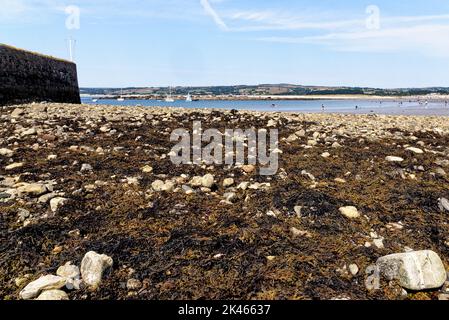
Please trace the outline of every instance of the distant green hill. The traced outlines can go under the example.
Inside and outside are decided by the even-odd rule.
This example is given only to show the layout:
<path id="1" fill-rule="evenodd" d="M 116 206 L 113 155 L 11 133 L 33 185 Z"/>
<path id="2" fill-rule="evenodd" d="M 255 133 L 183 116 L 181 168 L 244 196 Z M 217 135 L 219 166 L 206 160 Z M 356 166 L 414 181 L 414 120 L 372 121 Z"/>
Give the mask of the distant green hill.
<path id="1" fill-rule="evenodd" d="M 216 86 L 206 87 L 177 87 L 171 88 L 172 94 L 177 95 L 186 95 L 189 93 L 196 96 L 211 95 L 352 95 L 395 96 L 406 96 L 435 94 L 449 94 L 449 88 L 445 87 L 419 88 L 408 88 L 388 89 L 374 88 L 352 87 L 336 87 L 314 86 L 306 86 L 287 84 L 262 84 L 260 85 Z M 81 88 L 81 94 L 92 94 L 111 95 L 130 94 L 167 95 L 171 89 L 167 87 L 149 87 L 147 88 L 133 87 L 127 88 Z"/>

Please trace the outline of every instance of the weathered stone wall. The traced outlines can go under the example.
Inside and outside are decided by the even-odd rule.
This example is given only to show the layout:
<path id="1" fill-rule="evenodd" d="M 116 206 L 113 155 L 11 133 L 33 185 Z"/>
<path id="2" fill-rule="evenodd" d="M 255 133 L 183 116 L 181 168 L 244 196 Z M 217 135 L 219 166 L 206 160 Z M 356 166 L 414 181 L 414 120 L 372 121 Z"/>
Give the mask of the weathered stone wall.
<path id="1" fill-rule="evenodd" d="M 0 105 L 29 102 L 37 102 L 46 101 L 70 103 L 80 103 L 80 98 L 76 66 L 74 63 L 35 53 L 26 51 L 0 44 Z"/>

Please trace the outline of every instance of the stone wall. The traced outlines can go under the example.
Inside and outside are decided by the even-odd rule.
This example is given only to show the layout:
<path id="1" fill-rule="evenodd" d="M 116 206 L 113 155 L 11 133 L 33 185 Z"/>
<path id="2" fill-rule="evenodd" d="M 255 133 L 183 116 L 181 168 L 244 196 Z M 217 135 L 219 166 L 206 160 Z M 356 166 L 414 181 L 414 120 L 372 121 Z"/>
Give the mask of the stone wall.
<path id="1" fill-rule="evenodd" d="M 0 44 L 0 105 L 30 102 L 42 102 L 40 101 L 71 103 L 80 103 L 80 98 L 77 75 L 76 65 L 71 62 L 23 50 Z"/>

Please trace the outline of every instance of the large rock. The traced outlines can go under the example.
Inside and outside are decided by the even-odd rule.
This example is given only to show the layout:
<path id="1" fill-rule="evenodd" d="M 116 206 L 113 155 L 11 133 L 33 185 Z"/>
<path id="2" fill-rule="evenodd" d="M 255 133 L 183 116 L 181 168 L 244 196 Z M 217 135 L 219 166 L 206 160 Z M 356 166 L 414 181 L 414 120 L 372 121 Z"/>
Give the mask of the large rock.
<path id="1" fill-rule="evenodd" d="M 443 286 L 447 278 L 447 274 L 444 266 L 439 256 L 435 252 L 428 250 L 423 251 L 417 251 L 404 253 L 394 254 L 378 258 L 377 265 L 381 274 L 388 280 L 397 280 L 403 288 L 416 291 L 439 288 Z"/>
<path id="2" fill-rule="evenodd" d="M 101 254 L 91 251 L 86 254 L 83 259 L 81 263 L 81 273 L 83 281 L 89 286 L 94 289 L 98 287 L 101 282 L 104 271 L 109 268 L 113 266 L 113 259 L 107 255 Z"/>
<path id="3" fill-rule="evenodd" d="M 41 293 L 37 299 L 36 297 L 36 300 L 51 301 L 56 301 L 69 300 L 67 293 L 61 290 L 49 290 Z"/>
<path id="4" fill-rule="evenodd" d="M 65 286 L 67 280 L 62 277 L 51 275 L 46 275 L 28 284 L 19 294 L 22 299 L 26 300 L 34 298 L 39 295 L 39 293 L 45 290 L 59 289 Z"/>

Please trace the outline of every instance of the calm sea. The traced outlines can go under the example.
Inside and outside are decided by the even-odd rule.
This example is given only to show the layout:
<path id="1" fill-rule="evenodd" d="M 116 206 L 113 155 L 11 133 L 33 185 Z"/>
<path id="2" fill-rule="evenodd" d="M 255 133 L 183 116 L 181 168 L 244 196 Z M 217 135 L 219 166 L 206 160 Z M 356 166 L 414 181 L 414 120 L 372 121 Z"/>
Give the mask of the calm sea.
<path id="1" fill-rule="evenodd" d="M 82 102 L 86 104 L 113 105 L 125 106 L 164 107 L 192 108 L 207 109 L 211 108 L 218 109 L 254 110 L 259 111 L 302 112 L 323 112 L 324 105 L 324 112 L 347 113 L 365 113 L 388 114 L 445 115 L 449 116 L 449 106 L 442 102 L 430 102 L 426 105 L 418 102 L 413 102 L 405 101 L 401 103 L 397 101 L 359 100 L 303 100 L 299 101 L 285 100 L 259 101 L 206 101 L 188 102 L 179 100 L 171 103 L 155 100 L 129 100 L 121 101 L 105 99 L 93 102 L 93 98 L 83 97 Z"/>

